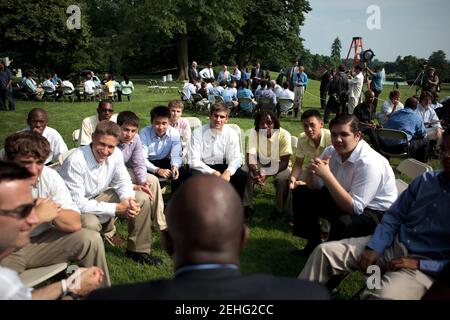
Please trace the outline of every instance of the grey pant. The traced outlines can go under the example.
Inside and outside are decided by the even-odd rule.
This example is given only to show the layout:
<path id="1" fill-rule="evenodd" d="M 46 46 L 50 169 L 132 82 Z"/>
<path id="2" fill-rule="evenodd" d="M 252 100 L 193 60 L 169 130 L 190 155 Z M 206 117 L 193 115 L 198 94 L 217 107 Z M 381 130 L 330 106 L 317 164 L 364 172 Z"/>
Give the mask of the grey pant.
<path id="1" fill-rule="evenodd" d="M 372 236 L 345 239 L 344 240 L 327 242 L 320 245 L 313 251 L 298 278 L 313 281 L 317 281 L 324 284 L 334 275 L 345 274 L 351 271 L 359 269 L 358 260 Z M 382 271 L 385 271 L 382 275 L 380 285 L 380 289 L 365 290 L 363 294 L 363 298 L 368 299 L 420 299 L 431 286 L 434 279 L 419 270 L 406 269 L 402 269 L 394 271 L 386 271 L 386 264 L 395 257 L 409 256 L 418 258 L 417 256 L 409 255 L 405 246 L 396 239 L 393 244 L 385 250 L 384 254 L 380 256 L 378 263 Z"/>

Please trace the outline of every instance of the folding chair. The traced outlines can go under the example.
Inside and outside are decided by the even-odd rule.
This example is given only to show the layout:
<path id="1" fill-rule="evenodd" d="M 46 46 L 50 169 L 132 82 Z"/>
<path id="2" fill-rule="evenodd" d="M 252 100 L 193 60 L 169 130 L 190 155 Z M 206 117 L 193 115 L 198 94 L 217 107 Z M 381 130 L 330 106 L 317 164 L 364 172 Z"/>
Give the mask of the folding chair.
<path id="1" fill-rule="evenodd" d="M 429 165 L 412 158 L 408 158 L 400 162 L 396 169 L 400 173 L 406 176 L 411 179 L 414 179 L 419 176 L 426 172 L 433 171 L 433 168 Z M 408 188 L 408 184 L 400 178 L 396 179 L 396 184 L 397 190 L 399 194 Z"/>
<path id="2" fill-rule="evenodd" d="M 409 155 L 409 144 L 406 133 L 402 131 L 398 130 L 388 129 L 384 128 L 380 128 L 375 131 L 379 142 L 380 148 L 380 153 L 385 156 L 389 157 L 394 156 L 400 157 Z"/>
<path id="3" fill-rule="evenodd" d="M 279 98 L 278 101 L 280 112 L 280 116 L 285 113 L 286 117 L 288 113 L 293 110 L 294 101 L 291 99 L 287 99 Z"/>

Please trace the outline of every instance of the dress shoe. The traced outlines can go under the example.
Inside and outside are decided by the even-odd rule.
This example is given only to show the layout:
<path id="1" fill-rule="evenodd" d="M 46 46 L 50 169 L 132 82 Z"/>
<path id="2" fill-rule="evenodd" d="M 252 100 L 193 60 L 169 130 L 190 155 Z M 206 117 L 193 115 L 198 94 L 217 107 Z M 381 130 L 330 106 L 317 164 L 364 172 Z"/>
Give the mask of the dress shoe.
<path id="1" fill-rule="evenodd" d="M 159 258 L 151 255 L 147 253 L 143 253 L 133 252 L 126 250 L 126 256 L 139 263 L 150 264 L 148 265 L 158 266 L 162 265 L 162 260 Z"/>
<path id="2" fill-rule="evenodd" d="M 125 243 L 126 241 L 117 234 L 116 234 L 111 237 L 107 237 L 107 236 L 104 237 L 105 241 L 107 241 L 110 245 L 114 247 L 115 246 L 119 246 Z"/>

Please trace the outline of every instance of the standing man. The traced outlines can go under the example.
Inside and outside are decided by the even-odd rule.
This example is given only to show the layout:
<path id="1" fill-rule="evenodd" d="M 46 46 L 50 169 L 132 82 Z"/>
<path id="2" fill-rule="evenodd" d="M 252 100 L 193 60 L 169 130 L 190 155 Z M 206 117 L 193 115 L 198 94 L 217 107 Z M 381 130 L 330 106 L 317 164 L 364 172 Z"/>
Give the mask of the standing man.
<path id="1" fill-rule="evenodd" d="M 6 111 L 6 98 L 8 98 L 9 111 L 14 111 L 15 109 L 13 93 L 13 88 L 12 84 L 13 78 L 12 72 L 6 66 L 5 62 L 0 58 L 0 111 Z"/>
<path id="2" fill-rule="evenodd" d="M 347 110 L 348 114 L 353 114 L 353 112 L 355 108 L 359 103 L 360 96 L 362 91 L 364 79 L 361 66 L 359 64 L 354 66 L 353 71 L 349 76 L 349 81 L 348 79 L 349 87 L 348 104 L 348 108 Z"/>
<path id="3" fill-rule="evenodd" d="M 40 222 L 31 232 L 31 242 L 2 260 L 1 264 L 18 272 L 31 268 L 36 268 L 63 262 L 79 262 L 82 267 L 99 266 L 105 274 L 103 286 L 110 286 L 110 281 L 103 243 L 99 235 L 91 230 L 81 229 L 80 213 L 79 209 L 72 199 L 68 190 L 59 174 L 51 168 L 44 166 L 44 162 L 50 152 L 49 142 L 42 136 L 30 131 L 21 131 L 6 138 L 5 145 L 5 159 L 16 163 L 26 168 L 31 173 L 31 191 L 37 205 L 36 212 Z"/>
<path id="4" fill-rule="evenodd" d="M 235 80 L 237 84 L 239 84 L 241 80 L 241 71 L 240 71 L 238 66 L 235 62 L 235 64 L 233 64 L 233 69 L 232 80 Z"/>
<path id="5" fill-rule="evenodd" d="M 320 88 L 320 97 L 321 109 L 325 109 L 327 98 L 329 84 L 332 79 L 333 75 L 329 69 L 328 65 L 324 64 L 324 71 L 321 77 Z"/>
<path id="6" fill-rule="evenodd" d="M 215 103 L 211 108 L 209 117 L 210 123 L 198 128 L 194 130 L 191 141 L 191 168 L 194 175 L 199 173 L 216 175 L 231 183 L 242 199 L 247 181 L 247 174 L 241 169 L 243 158 L 240 147 L 239 134 L 232 128 L 225 125 L 228 120 L 229 110 L 224 103 Z"/>
<path id="7" fill-rule="evenodd" d="M 45 110 L 40 108 L 32 108 L 28 114 L 27 120 L 28 128 L 23 130 L 31 131 L 35 132 L 41 135 L 47 139 L 50 145 L 50 153 L 48 157 L 45 162 L 46 165 L 52 162 L 58 161 L 59 156 L 63 154 L 68 151 L 68 148 L 59 132 L 52 128 L 47 126 L 48 122 L 48 118 L 47 114 Z"/>
<path id="8" fill-rule="evenodd" d="M 288 84 L 289 82 L 289 88 L 292 92 L 293 91 L 295 86 L 294 79 L 296 73 L 298 73 L 298 61 L 296 58 L 294 61 L 293 59 L 292 65 L 287 71 L 287 75 L 286 73 Z"/>
<path id="9" fill-rule="evenodd" d="M 193 61 L 190 69 L 189 70 L 188 74 L 189 82 L 192 83 L 193 83 L 199 79 L 199 74 L 197 70 L 197 65 L 196 61 Z"/>
<path id="10" fill-rule="evenodd" d="M 122 153 L 116 148 L 121 135 L 121 129 L 116 123 L 109 121 L 101 121 L 97 126 L 92 137 L 92 144 L 80 147 L 67 158 L 62 165 L 60 173 L 64 180 L 74 201 L 78 206 L 82 214 L 82 223 L 84 228 L 104 233 L 113 231 L 116 216 L 128 220 L 128 236 L 126 256 L 138 262 L 157 266 L 163 264 L 160 259 L 149 254 L 151 246 L 150 240 L 151 228 L 150 201 L 149 196 L 141 191 L 134 191 L 132 182 L 125 165 Z"/>
<path id="11" fill-rule="evenodd" d="M 377 109 L 378 101 L 378 97 L 381 93 L 382 90 L 383 74 L 382 68 L 379 66 L 375 66 L 373 72 L 369 67 L 368 69 L 367 64 L 365 64 L 367 72 L 371 75 L 371 79 L 370 88 L 374 95 L 375 96 L 373 104 L 375 108 L 375 110 Z"/>
<path id="12" fill-rule="evenodd" d="M 39 218 L 30 188 L 30 181 L 32 174 L 25 168 L 11 162 L 0 161 L 0 264 L 12 253 L 19 251 L 30 244 L 30 233 L 39 223 Z M 21 281 L 17 272 L 7 267 L 0 266 L 0 300 L 46 300 L 65 299 L 74 295 L 85 295 L 94 289 L 98 287 L 103 277 L 103 271 L 97 267 L 93 267 L 80 269 L 67 279 L 36 289 L 27 288 Z M 79 282 L 75 281 L 78 277 Z"/>
<path id="13" fill-rule="evenodd" d="M 80 146 L 89 145 L 92 141 L 92 135 L 97 125 L 100 121 L 109 120 L 115 122 L 117 121 L 117 114 L 112 114 L 114 113 L 112 102 L 107 100 L 100 100 L 97 110 L 97 114 L 89 117 L 84 118 L 81 125 L 80 136 L 79 135 Z"/>
<path id="14" fill-rule="evenodd" d="M 260 63 L 258 62 L 257 61 L 251 71 L 250 77 L 252 82 L 251 83 L 252 92 L 254 93 L 257 91 L 256 90 L 260 84 L 261 79 L 263 79 L 264 75 L 264 73 L 262 69 L 260 67 Z"/>
<path id="15" fill-rule="evenodd" d="M 304 94 L 305 91 L 308 83 L 308 77 L 306 73 L 304 72 L 304 68 L 305 67 L 301 66 L 298 69 L 298 73 L 295 73 L 294 78 L 294 85 L 295 83 L 294 92 L 294 118 L 296 118 L 298 114 L 302 107 L 302 105 Z"/>
<path id="16" fill-rule="evenodd" d="M 205 80 L 209 79 L 212 83 L 215 80 L 213 68 L 212 70 L 212 62 L 209 62 L 207 66 L 207 67 L 201 70 L 199 74 L 202 79 Z"/>

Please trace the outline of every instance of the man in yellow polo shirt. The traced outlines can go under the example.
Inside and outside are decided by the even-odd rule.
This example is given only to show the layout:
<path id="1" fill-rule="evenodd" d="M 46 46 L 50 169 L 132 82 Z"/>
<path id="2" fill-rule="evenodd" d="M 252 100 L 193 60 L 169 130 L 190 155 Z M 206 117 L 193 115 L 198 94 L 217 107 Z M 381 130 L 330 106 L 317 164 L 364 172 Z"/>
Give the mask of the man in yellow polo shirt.
<path id="1" fill-rule="evenodd" d="M 272 111 L 262 111 L 255 115 L 255 129 L 251 130 L 249 138 L 249 149 L 247 155 L 247 161 L 250 173 L 245 192 L 243 201 L 246 208 L 246 215 L 249 216 L 253 210 L 252 198 L 253 196 L 253 183 L 263 187 L 268 176 L 274 176 L 274 183 L 276 191 L 276 207 L 272 213 L 271 220 L 275 220 L 281 216 L 289 193 L 289 182 L 290 170 L 288 167 L 289 159 L 292 153 L 291 138 L 290 133 L 281 128 L 279 120 Z"/>
<path id="2" fill-rule="evenodd" d="M 304 132 L 299 135 L 296 156 L 296 160 L 290 178 L 289 188 L 294 189 L 299 185 L 305 184 L 303 181 L 306 174 L 302 170 L 305 158 L 309 159 L 306 163 L 305 168 L 309 164 L 309 160 L 319 157 L 327 146 L 331 145 L 331 135 L 328 129 L 323 128 L 324 122 L 318 110 L 307 110 L 302 114 L 301 119 L 303 126 Z"/>

